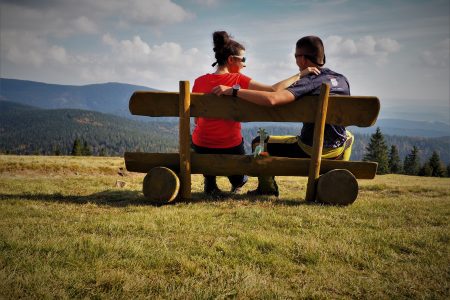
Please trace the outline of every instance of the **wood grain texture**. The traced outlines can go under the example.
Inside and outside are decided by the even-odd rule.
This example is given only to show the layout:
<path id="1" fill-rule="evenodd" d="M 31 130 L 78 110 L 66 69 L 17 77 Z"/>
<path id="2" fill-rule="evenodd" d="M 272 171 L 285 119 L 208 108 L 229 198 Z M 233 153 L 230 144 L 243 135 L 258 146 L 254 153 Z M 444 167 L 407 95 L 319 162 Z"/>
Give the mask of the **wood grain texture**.
<path id="1" fill-rule="evenodd" d="M 156 202 L 164 202 L 164 203 L 173 201 L 177 196 L 179 191 L 180 185 L 179 179 L 175 173 L 171 170 L 165 167 L 155 167 L 150 170 L 144 178 L 143 185 L 143 193 L 146 198 L 151 201 Z"/>
<path id="2" fill-rule="evenodd" d="M 316 180 L 319 178 L 321 162 L 321 157 L 323 146 L 324 137 L 325 121 L 327 112 L 328 104 L 328 99 L 330 87 L 327 83 L 322 83 L 320 91 L 320 95 L 317 105 L 314 130 L 312 151 L 309 170 L 308 177 L 307 187 L 305 200 L 311 202 L 315 201 Z"/>
<path id="3" fill-rule="evenodd" d="M 244 174 L 252 176 L 266 175 L 281 176 L 307 176 L 309 168 L 310 159 L 302 158 L 294 158 L 276 157 L 272 156 L 263 158 L 255 158 L 251 155 L 200 154 L 195 153 L 191 153 L 191 174 L 205 174 L 221 176 Z M 132 152 L 127 152 L 124 154 L 127 171 L 146 173 L 150 171 L 153 167 L 163 166 L 179 172 L 179 153 L 154 153 Z M 345 169 L 350 171 L 357 179 L 374 179 L 377 168 L 377 163 L 373 162 L 349 161 L 343 161 L 322 159 L 320 173 L 323 174 L 334 169 Z"/>
<path id="4" fill-rule="evenodd" d="M 200 116 L 204 117 L 230 119 L 242 122 L 314 122 L 314 118 L 316 114 L 316 108 L 318 96 L 305 96 L 294 102 L 284 105 L 272 107 L 267 107 L 261 106 L 230 96 L 219 96 L 208 94 L 191 93 L 191 117 L 196 117 Z M 380 108 L 380 102 L 377 97 L 361 96 L 343 96 L 329 95 L 329 102 L 326 123 L 345 126 L 355 125 L 361 127 L 369 127 L 376 123 Z M 154 117 L 169 116 L 178 116 L 178 105 L 179 93 L 160 92 L 138 91 L 132 95 L 129 104 L 130 112 L 135 115 L 141 115 Z"/>
<path id="5" fill-rule="evenodd" d="M 180 173 L 179 173 L 181 185 L 181 192 L 180 194 L 182 199 L 191 199 L 191 165 L 190 150 L 191 146 L 190 133 L 190 88 L 189 81 L 180 81 L 179 84 L 180 89 L 179 100 L 179 150 L 180 154 L 179 158 L 180 168 Z"/>
<path id="6" fill-rule="evenodd" d="M 337 205 L 347 205 L 352 204 L 356 200 L 358 193 L 358 183 L 355 177 L 352 173 L 347 170 L 340 169 L 336 169 L 328 172 L 320 176 L 317 182 L 317 200 L 322 203 Z"/>

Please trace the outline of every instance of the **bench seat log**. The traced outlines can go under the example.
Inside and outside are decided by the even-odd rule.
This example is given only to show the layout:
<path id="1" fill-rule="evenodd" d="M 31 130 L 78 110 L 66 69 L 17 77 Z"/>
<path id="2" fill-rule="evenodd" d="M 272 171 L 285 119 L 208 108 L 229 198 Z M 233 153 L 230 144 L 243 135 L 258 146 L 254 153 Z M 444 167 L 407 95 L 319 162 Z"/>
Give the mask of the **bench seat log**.
<path id="1" fill-rule="evenodd" d="M 304 96 L 300 100 L 284 105 L 272 107 L 266 107 L 258 105 L 236 98 L 228 96 L 218 96 L 210 94 L 191 93 L 191 117 L 200 117 L 231 119 L 236 121 L 245 122 L 313 122 L 316 115 L 317 103 L 317 96 Z M 377 97 L 361 96 L 343 96 L 329 95 L 326 123 L 344 126 L 369 127 L 376 123 L 380 108 L 380 102 Z M 176 117 L 179 112 L 179 93 L 169 92 L 160 92 L 138 91 L 132 95 L 129 104 L 131 114 L 155 117 L 169 116 Z"/>
<path id="2" fill-rule="evenodd" d="M 204 174 L 222 176 L 244 174 L 252 176 L 266 175 L 279 176 L 307 176 L 311 159 L 303 158 L 270 157 L 259 159 L 249 155 L 202 154 L 191 153 L 191 174 Z M 176 172 L 179 172 L 179 153 L 155 153 L 133 152 L 125 152 L 125 163 L 128 171 L 146 173 L 155 167 L 166 167 L 171 169 Z M 321 162 L 320 175 L 335 169 L 344 169 L 349 170 L 357 179 L 374 179 L 377 168 L 377 163 L 373 162 L 349 161 L 330 160 L 322 159 Z"/>

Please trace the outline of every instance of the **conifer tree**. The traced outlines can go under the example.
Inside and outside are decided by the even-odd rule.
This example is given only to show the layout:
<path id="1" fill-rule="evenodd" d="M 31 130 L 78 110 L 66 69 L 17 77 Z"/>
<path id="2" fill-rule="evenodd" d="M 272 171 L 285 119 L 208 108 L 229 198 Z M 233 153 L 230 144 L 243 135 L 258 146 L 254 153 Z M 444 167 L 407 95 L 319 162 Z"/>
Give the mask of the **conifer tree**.
<path id="1" fill-rule="evenodd" d="M 366 153 L 363 160 L 366 161 L 373 161 L 378 163 L 377 174 L 384 174 L 388 173 L 389 169 L 388 164 L 388 148 L 386 144 L 383 136 L 379 127 L 377 127 L 376 132 L 371 136 L 371 140 L 366 148 Z"/>
<path id="2" fill-rule="evenodd" d="M 406 156 L 404 160 L 404 173 L 408 175 L 417 175 L 419 171 L 420 165 L 420 160 L 417 146 L 413 146 L 411 153 Z"/>
<path id="3" fill-rule="evenodd" d="M 447 166 L 447 177 L 450 177 L 450 162 Z"/>
<path id="4" fill-rule="evenodd" d="M 100 149 L 99 156 L 106 156 L 106 152 L 105 148 L 101 147 L 103 148 Z"/>
<path id="5" fill-rule="evenodd" d="M 92 154 L 91 148 L 88 144 L 87 141 L 84 141 L 82 149 L 82 155 L 85 156 L 91 156 Z"/>
<path id="6" fill-rule="evenodd" d="M 71 153 L 72 156 L 81 156 L 82 154 L 82 147 L 80 139 L 76 138 L 74 141 L 74 142 Z"/>
<path id="7" fill-rule="evenodd" d="M 429 177 L 432 176 L 432 170 L 430 166 L 429 162 L 427 162 L 421 167 L 423 168 L 420 168 L 418 175 L 421 176 L 425 176 Z"/>
<path id="8" fill-rule="evenodd" d="M 56 146 L 54 149 L 54 153 L 52 153 L 56 156 L 60 156 L 61 155 L 61 151 L 59 146 Z"/>
<path id="9" fill-rule="evenodd" d="M 394 145 L 392 145 L 389 154 L 389 162 L 388 160 L 389 169 L 390 173 L 397 174 L 401 173 L 402 171 L 402 167 L 398 151 L 397 147 Z"/>
<path id="10" fill-rule="evenodd" d="M 444 177 L 445 172 L 444 171 L 443 167 L 442 167 L 439 155 L 436 151 L 433 151 L 432 155 L 430 158 L 428 163 L 430 167 L 431 171 L 431 176 L 436 177 Z"/>

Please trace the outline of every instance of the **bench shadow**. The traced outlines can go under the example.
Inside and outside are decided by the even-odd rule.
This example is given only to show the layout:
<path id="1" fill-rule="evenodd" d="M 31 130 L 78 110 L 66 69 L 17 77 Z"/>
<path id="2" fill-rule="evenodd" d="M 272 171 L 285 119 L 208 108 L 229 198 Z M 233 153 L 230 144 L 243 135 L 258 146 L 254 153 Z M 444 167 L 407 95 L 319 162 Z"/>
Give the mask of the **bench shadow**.
<path id="1" fill-rule="evenodd" d="M 233 201 L 238 202 L 262 203 L 266 202 L 282 206 L 316 206 L 324 204 L 306 202 L 304 199 L 293 198 L 283 199 L 279 199 L 273 196 L 248 196 L 244 194 L 240 194 L 234 195 L 230 194 L 223 198 L 219 198 L 209 197 L 201 192 L 192 193 L 192 199 L 188 200 L 176 200 L 170 203 L 162 202 L 154 202 L 146 199 L 140 191 L 129 191 L 108 190 L 88 195 L 64 195 L 60 193 L 48 194 L 39 193 L 7 194 L 0 194 L 0 201 L 4 200 L 13 199 L 36 201 L 54 202 L 61 203 L 86 204 L 89 203 L 99 205 L 114 207 L 141 206 L 153 206 L 157 207 L 177 204 L 178 203 L 212 203 Z"/>
<path id="2" fill-rule="evenodd" d="M 322 204 L 311 202 L 307 202 L 303 199 L 293 198 L 287 198 L 280 199 L 273 196 L 249 196 L 245 194 L 240 194 L 234 195 L 230 194 L 226 194 L 226 197 L 222 198 L 218 198 L 210 197 L 201 192 L 192 193 L 192 199 L 184 201 L 184 200 L 178 202 L 189 203 L 204 203 L 221 202 L 234 201 L 239 202 L 262 203 L 266 202 L 269 203 L 273 203 L 274 205 L 287 206 L 310 206 L 320 205 Z"/>
<path id="3" fill-rule="evenodd" d="M 11 194 L 0 194 L 0 201 L 10 199 L 15 199 L 37 201 L 53 202 L 62 203 L 85 204 L 90 203 L 100 205 L 115 207 L 138 206 L 160 206 L 164 204 L 149 201 L 145 199 L 141 192 L 137 191 L 127 191 L 108 190 L 88 195 L 82 195 L 78 196 L 72 195 L 64 195 L 60 193 L 48 194 L 37 193 Z"/>

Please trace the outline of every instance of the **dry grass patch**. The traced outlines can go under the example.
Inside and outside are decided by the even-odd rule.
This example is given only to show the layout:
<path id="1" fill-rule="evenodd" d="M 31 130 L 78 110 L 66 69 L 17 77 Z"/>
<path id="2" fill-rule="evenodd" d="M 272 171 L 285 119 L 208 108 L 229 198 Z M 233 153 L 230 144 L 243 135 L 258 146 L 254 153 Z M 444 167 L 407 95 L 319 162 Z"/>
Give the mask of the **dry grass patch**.
<path id="1" fill-rule="evenodd" d="M 122 158 L 0 156 L 0 298 L 202 298 L 428 298 L 445 299 L 449 298 L 450 266 L 449 248 L 450 180 L 396 175 L 379 176 L 373 181 L 360 181 L 360 193 L 357 201 L 349 207 L 310 205 L 303 202 L 306 178 L 278 177 L 281 193 L 280 198 L 251 198 L 241 195 L 219 201 L 203 198 L 201 176 L 193 176 L 193 201 L 164 206 L 155 206 L 145 201 L 141 192 L 142 174 L 126 174 L 120 177 L 115 170 L 124 165 Z M 219 186 L 225 190 L 230 189 L 226 178 L 219 178 Z M 114 186 L 118 178 L 128 183 L 122 189 Z M 246 190 L 256 188 L 256 178 L 251 178 Z"/>

